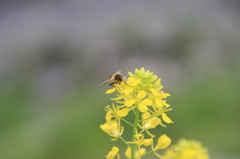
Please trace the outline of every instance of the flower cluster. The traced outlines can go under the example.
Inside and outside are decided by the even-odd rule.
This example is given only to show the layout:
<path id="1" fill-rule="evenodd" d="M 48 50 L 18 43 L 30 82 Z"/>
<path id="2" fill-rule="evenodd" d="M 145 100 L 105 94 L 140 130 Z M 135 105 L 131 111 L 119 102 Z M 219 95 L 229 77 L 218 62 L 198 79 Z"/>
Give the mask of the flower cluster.
<path id="1" fill-rule="evenodd" d="M 134 74 L 129 71 L 129 77 L 122 82 L 114 84 L 114 88 L 107 90 L 106 93 L 109 94 L 117 91 L 116 97 L 112 98 L 113 102 L 111 106 L 110 105 L 106 106 L 105 110 L 107 111 L 106 116 L 106 123 L 99 126 L 105 132 L 112 137 L 112 141 L 113 140 L 121 139 L 128 146 L 124 154 L 130 159 L 136 158 L 139 159 L 147 154 L 154 152 L 158 157 L 162 157 L 156 151 L 160 149 L 164 149 L 168 147 L 171 143 L 171 139 L 165 134 L 160 136 L 156 145 L 154 145 L 153 140 L 155 136 L 149 130 L 154 128 L 159 125 L 166 127 L 165 123 L 172 123 L 172 120 L 167 116 L 166 112 L 171 111 L 170 105 L 166 103 L 166 98 L 171 95 L 162 91 L 161 79 L 149 71 L 145 71 L 142 67 L 140 70 L 136 69 Z M 130 141 L 127 141 L 121 137 L 125 129 L 121 124 L 122 121 L 127 123 L 128 125 L 132 127 L 132 135 Z M 107 156 L 108 159 L 113 159 L 116 155 L 120 158 L 118 153 L 119 149 L 114 146 Z M 134 121 L 128 121 L 125 117 L 129 115 L 134 115 Z M 142 146 L 150 146 L 149 151 Z"/>
<path id="2" fill-rule="evenodd" d="M 181 139 L 177 144 L 172 146 L 171 148 L 167 149 L 167 150 L 164 156 L 165 157 L 168 159 L 208 159 L 209 157 L 207 153 L 207 149 L 201 146 L 201 143 L 197 141 L 191 140 Z"/>

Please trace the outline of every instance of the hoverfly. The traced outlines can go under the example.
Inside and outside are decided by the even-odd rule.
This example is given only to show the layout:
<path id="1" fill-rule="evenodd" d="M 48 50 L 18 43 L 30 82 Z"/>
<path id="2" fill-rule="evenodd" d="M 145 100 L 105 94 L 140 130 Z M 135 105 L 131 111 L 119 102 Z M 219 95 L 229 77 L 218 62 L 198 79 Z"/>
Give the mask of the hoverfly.
<path id="1" fill-rule="evenodd" d="M 122 70 L 120 69 L 118 69 L 115 74 L 111 75 L 109 78 L 99 85 L 100 86 L 102 86 L 109 83 L 109 86 L 114 86 L 114 84 L 120 84 L 123 80 L 124 82 L 125 78 L 123 74 L 122 76 Z"/>

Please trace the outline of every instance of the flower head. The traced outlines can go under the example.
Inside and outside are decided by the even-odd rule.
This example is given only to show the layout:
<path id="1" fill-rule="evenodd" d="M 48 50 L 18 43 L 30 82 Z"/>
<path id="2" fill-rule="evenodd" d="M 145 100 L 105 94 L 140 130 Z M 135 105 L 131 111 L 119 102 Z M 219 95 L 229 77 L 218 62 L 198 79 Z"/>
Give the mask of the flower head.
<path id="1" fill-rule="evenodd" d="M 208 159 L 209 157 L 206 148 L 202 147 L 201 143 L 197 141 L 191 140 L 181 139 L 177 144 L 172 146 L 171 148 L 167 149 L 167 150 L 164 156 L 165 157 L 169 159 Z"/>
<path id="2" fill-rule="evenodd" d="M 147 154 L 152 152 L 159 156 L 156 151 L 160 149 L 164 149 L 168 147 L 171 143 L 171 139 L 165 134 L 159 137 L 158 141 L 155 147 L 153 147 L 153 140 L 155 135 L 151 134 L 150 129 L 152 129 L 159 125 L 166 127 L 162 122 L 169 123 L 173 123 L 166 113 L 171 110 L 170 105 L 166 102 L 166 98 L 171 95 L 162 91 L 161 79 L 148 70 L 146 72 L 144 68 L 139 69 L 141 70 L 135 69 L 135 73 L 128 72 L 129 77 L 119 82 L 113 84 L 114 87 L 106 91 L 106 95 L 115 92 L 116 96 L 112 98 L 113 104 L 108 106 L 104 109 L 107 111 L 106 116 L 106 123 L 101 125 L 100 124 L 101 129 L 114 138 L 112 140 L 120 139 L 127 144 L 128 147 L 125 154 L 128 158 L 132 158 L 139 159 L 143 156 Z M 132 127 L 132 140 L 128 142 L 122 136 L 124 128 L 120 124 L 122 121 Z M 107 157 L 110 159 L 117 155 L 118 149 L 114 147 L 109 153 Z M 151 146 L 151 151 L 147 152 L 145 148 L 141 148 L 144 146 Z M 135 116 L 132 121 L 131 118 L 125 118 L 130 114 Z"/>
<path id="3" fill-rule="evenodd" d="M 141 70 L 135 69 L 135 74 L 129 72 L 129 78 L 126 79 L 126 81 L 116 85 L 115 86 L 114 88 L 108 90 L 107 93 L 112 93 L 116 91 L 118 92 L 117 97 L 111 99 L 123 105 L 119 106 L 122 108 L 127 108 L 129 111 L 136 108 L 142 113 L 149 112 L 151 113 L 151 116 L 155 116 L 156 117 L 162 115 L 163 120 L 167 123 L 172 123 L 171 119 L 167 116 L 165 112 L 170 111 L 169 104 L 167 104 L 165 98 L 166 98 L 171 95 L 160 90 L 162 89 L 161 80 L 157 76 L 152 73 L 154 72 L 147 71 L 146 72 L 144 68 L 139 69 Z M 164 126 L 161 122 L 160 125 Z"/>

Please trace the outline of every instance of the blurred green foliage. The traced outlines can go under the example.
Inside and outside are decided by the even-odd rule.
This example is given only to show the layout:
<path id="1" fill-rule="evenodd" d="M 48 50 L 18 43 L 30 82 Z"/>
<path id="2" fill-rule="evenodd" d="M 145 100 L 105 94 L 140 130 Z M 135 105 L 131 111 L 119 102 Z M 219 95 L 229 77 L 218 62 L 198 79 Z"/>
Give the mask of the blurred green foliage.
<path id="1" fill-rule="evenodd" d="M 237 70 L 229 70 L 221 74 L 214 74 L 206 76 L 202 81 L 197 80 L 195 81 L 183 90 L 172 93 L 172 96 L 169 100 L 173 108 L 172 114 L 171 116 L 175 122 L 173 126 L 171 126 L 170 130 L 173 136 L 179 138 L 181 137 L 192 138 L 199 140 L 211 151 L 217 151 L 231 153 L 239 153 L 239 149 L 240 145 L 236 139 L 240 131 L 240 127 L 239 123 L 240 119 L 238 113 L 240 110 L 240 101 L 239 97 L 240 91 L 240 86 L 238 83 L 240 80 L 240 75 Z M 174 132 L 178 132 L 177 134 Z"/>

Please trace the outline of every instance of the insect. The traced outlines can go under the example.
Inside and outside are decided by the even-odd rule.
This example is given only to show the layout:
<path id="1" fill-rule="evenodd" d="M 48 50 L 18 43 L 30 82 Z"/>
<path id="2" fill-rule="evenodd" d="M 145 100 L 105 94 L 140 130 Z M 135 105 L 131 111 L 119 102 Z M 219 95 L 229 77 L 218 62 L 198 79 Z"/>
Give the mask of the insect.
<path id="1" fill-rule="evenodd" d="M 120 69 L 118 69 L 115 74 L 111 75 L 109 78 L 99 85 L 100 86 L 102 86 L 109 83 L 109 86 L 114 86 L 114 84 L 118 84 L 125 80 L 124 74 L 123 76 L 122 74 L 122 70 Z"/>

